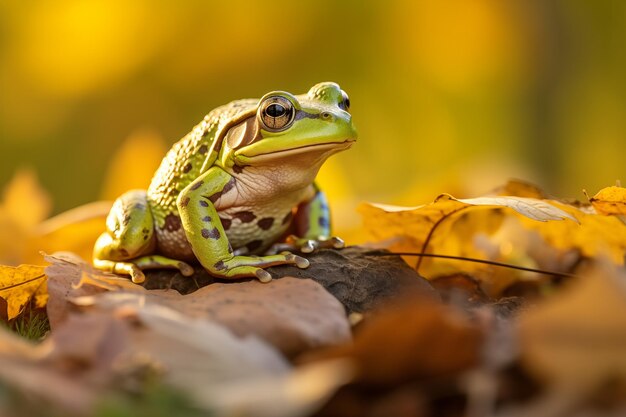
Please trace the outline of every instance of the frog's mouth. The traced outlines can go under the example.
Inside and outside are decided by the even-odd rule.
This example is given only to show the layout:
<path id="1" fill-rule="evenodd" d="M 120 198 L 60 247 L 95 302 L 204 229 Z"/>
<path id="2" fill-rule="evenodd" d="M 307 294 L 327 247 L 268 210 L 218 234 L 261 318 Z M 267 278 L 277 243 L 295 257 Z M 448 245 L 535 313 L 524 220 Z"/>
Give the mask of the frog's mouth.
<path id="1" fill-rule="evenodd" d="M 339 141 L 313 144 L 305 145 L 292 148 L 283 149 L 269 152 L 265 152 L 251 155 L 240 154 L 236 154 L 236 158 L 242 158 L 248 160 L 261 162 L 261 161 L 277 159 L 277 157 L 282 158 L 308 153 L 325 153 L 330 152 L 335 153 L 350 148 L 356 140 L 351 138 L 343 141 Z"/>

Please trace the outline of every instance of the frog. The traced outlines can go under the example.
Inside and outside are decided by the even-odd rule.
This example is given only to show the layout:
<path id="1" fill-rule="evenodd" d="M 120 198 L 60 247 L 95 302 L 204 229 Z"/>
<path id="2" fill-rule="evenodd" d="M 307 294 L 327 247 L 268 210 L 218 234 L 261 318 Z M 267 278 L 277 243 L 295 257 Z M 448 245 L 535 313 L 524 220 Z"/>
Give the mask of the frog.
<path id="1" fill-rule="evenodd" d="M 135 283 L 145 282 L 145 270 L 165 268 L 178 270 L 184 277 L 194 275 L 193 262 L 199 263 L 209 274 L 219 279 L 232 280 L 250 278 L 266 283 L 274 277 L 265 269 L 278 265 L 292 265 L 306 269 L 310 264 L 306 254 L 322 248 L 343 248 L 344 240 L 331 234 L 330 211 L 327 198 L 315 181 L 319 169 L 331 155 L 348 149 L 356 142 L 357 133 L 351 117 L 349 95 L 335 82 L 323 82 L 315 85 L 305 94 L 295 95 L 285 91 L 272 91 L 257 99 L 237 100 L 212 110 L 186 135 L 172 146 L 165 156 L 146 190 L 130 190 L 115 200 L 106 219 L 106 229 L 95 242 L 93 253 L 93 265 L 99 270 L 129 277 Z"/>

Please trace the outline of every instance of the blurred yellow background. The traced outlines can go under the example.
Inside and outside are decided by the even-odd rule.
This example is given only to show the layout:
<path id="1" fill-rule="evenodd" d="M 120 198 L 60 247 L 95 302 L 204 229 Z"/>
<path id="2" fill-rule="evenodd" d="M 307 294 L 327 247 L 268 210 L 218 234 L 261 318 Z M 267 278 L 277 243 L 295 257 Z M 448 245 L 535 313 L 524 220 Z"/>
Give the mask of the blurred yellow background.
<path id="1" fill-rule="evenodd" d="M 0 188 L 7 184 L 18 167 L 33 166 L 54 201 L 54 213 L 110 195 L 104 176 L 117 151 L 129 137 L 150 136 L 164 141 L 136 157 L 151 162 L 191 129 L 210 109 L 234 99 L 259 96 L 276 88 L 300 94 L 319 81 L 336 80 L 350 95 L 354 119 L 360 134 L 359 143 L 349 151 L 333 158 L 321 174 L 321 183 L 330 189 L 331 204 L 339 206 L 338 222 L 359 221 L 352 208 L 360 199 L 409 204 L 429 203 L 441 191 L 461 197 L 478 195 L 514 176 L 535 182 L 556 196 L 582 198 L 582 187 L 593 193 L 619 179 L 625 180 L 626 133 L 626 2 L 570 0 L 306 1 L 276 1 L 49 0 L 29 2 L 0 2 Z M 123 172 L 133 162 L 117 159 L 115 166 Z"/>

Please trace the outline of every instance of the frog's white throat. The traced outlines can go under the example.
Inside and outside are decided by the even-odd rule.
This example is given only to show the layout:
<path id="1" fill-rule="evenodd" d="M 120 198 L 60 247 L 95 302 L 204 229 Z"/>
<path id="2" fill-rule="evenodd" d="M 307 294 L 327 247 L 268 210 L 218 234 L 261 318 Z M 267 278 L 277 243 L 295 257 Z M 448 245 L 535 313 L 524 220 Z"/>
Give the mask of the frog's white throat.
<path id="1" fill-rule="evenodd" d="M 242 186 L 251 189 L 258 188 L 268 195 L 296 191 L 307 187 L 313 183 L 320 168 L 329 156 L 350 146 L 349 143 L 346 147 L 326 146 L 309 147 L 307 152 L 287 150 L 257 156 L 249 159 L 250 165 L 244 165 L 240 173 L 233 172 L 233 175 Z"/>

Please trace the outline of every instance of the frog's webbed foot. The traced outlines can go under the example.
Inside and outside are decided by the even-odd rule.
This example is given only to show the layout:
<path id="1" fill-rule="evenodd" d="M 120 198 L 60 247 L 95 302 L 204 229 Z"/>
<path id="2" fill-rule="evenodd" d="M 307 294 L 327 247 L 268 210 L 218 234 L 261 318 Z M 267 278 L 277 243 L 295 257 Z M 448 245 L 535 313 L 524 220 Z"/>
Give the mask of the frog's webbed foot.
<path id="1" fill-rule="evenodd" d="M 150 255 L 124 261 L 115 261 L 94 259 L 94 264 L 97 269 L 122 275 L 126 275 L 131 277 L 133 283 L 139 284 L 145 282 L 145 275 L 142 270 L 157 269 L 178 269 L 183 276 L 192 276 L 195 270 L 188 264 L 184 262 L 158 255 Z"/>
<path id="2" fill-rule="evenodd" d="M 272 246 L 268 251 L 269 254 L 278 253 L 284 251 L 297 251 L 303 253 L 311 253 L 319 249 L 340 249 L 345 247 L 345 242 L 340 238 L 335 236 L 329 237 L 321 237 L 314 239 L 301 238 L 294 235 L 287 236 L 286 242 L 277 243 Z"/>
<path id="3" fill-rule="evenodd" d="M 297 266 L 299 268 L 306 268 L 310 265 L 308 260 L 302 257 L 284 251 L 283 253 L 263 256 L 233 256 L 225 260 L 218 261 L 213 267 L 211 273 L 219 278 L 234 279 L 248 277 L 256 277 L 260 281 L 265 283 L 272 280 L 271 274 L 263 269 L 271 266 L 288 264 Z"/>

